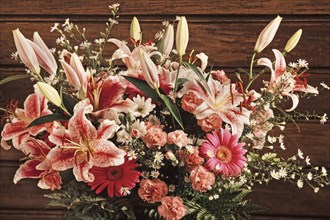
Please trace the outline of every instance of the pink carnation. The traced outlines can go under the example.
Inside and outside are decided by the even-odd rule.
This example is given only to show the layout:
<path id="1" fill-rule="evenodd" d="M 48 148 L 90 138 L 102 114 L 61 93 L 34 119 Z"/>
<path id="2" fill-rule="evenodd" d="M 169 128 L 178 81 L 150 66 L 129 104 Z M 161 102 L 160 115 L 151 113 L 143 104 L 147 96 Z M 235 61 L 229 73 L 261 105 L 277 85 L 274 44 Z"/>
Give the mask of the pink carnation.
<path id="1" fill-rule="evenodd" d="M 212 130 L 217 130 L 221 128 L 222 126 L 222 119 L 216 114 L 214 113 L 204 118 L 197 121 L 197 124 L 201 127 L 203 131 L 208 132 Z"/>
<path id="2" fill-rule="evenodd" d="M 178 220 L 182 218 L 186 215 L 188 211 L 187 207 L 183 204 L 183 200 L 179 197 L 168 196 L 164 198 L 163 197 L 161 205 L 158 208 L 158 213 L 166 220 Z"/>
<path id="3" fill-rule="evenodd" d="M 163 146 L 167 143 L 167 133 L 163 131 L 161 127 L 159 126 L 153 125 L 150 123 L 146 123 L 147 129 L 147 134 L 142 137 L 143 142 L 145 143 L 148 148 L 162 147 Z"/>
<path id="4" fill-rule="evenodd" d="M 193 189 L 202 192 L 206 192 L 206 191 L 211 189 L 213 184 L 215 183 L 215 175 L 207 170 L 202 166 L 197 166 L 199 167 L 195 167 L 191 172 L 190 176 L 190 180 L 192 184 Z"/>
<path id="5" fill-rule="evenodd" d="M 165 197 L 168 192 L 168 188 L 166 183 L 165 182 L 158 179 L 148 180 L 150 179 L 142 179 L 140 183 L 140 187 L 138 190 L 138 194 L 141 199 L 148 202 L 149 203 L 159 202 L 161 201 L 163 197 Z"/>
<path id="6" fill-rule="evenodd" d="M 203 101 L 203 100 L 198 98 L 194 93 L 191 92 L 185 95 L 184 95 L 181 101 L 182 107 L 185 111 L 187 111 L 191 113 L 195 110 L 197 106 L 201 104 Z"/>
<path id="7" fill-rule="evenodd" d="M 207 140 L 203 143 L 200 149 L 200 154 L 202 157 L 207 159 L 205 166 L 207 169 L 212 171 L 216 174 L 220 173 L 226 176 L 236 176 L 240 174 L 246 162 L 246 158 L 244 155 L 247 151 L 243 147 L 246 143 L 238 143 L 239 138 L 237 134 L 233 135 L 227 130 L 222 129 L 219 131 L 213 131 L 212 134 L 207 134 L 206 137 Z"/>
<path id="8" fill-rule="evenodd" d="M 171 132 L 168 134 L 167 143 L 170 144 L 174 144 L 180 148 L 187 145 L 188 143 L 188 141 L 187 134 L 183 132 L 185 131 L 179 130 L 175 130 L 177 131 Z"/>
<path id="9" fill-rule="evenodd" d="M 197 147 L 196 146 L 193 153 L 188 155 L 186 161 L 187 166 L 188 170 L 188 171 L 193 169 L 195 167 L 203 164 L 204 160 L 203 158 L 199 156 L 199 152 Z"/>

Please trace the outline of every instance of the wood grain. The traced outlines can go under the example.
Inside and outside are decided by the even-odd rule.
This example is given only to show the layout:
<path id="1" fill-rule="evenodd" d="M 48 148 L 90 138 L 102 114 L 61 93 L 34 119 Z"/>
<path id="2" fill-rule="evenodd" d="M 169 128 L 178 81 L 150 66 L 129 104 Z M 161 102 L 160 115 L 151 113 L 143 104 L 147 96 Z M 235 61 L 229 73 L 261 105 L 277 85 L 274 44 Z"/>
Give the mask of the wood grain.
<path id="1" fill-rule="evenodd" d="M 68 15 L 108 15 L 109 13 L 107 6 L 112 3 L 117 2 L 121 4 L 121 13 L 127 15 L 175 15 L 179 14 L 208 15 L 240 15 L 255 14 L 259 15 L 270 14 L 287 14 L 291 15 L 308 14 L 328 15 L 330 7 L 326 0 L 294 0 L 290 1 L 284 0 L 268 0 L 270 1 L 256 0 L 252 1 L 236 0 L 227 1 L 225 0 L 204 0 L 203 2 L 187 0 L 163 0 L 141 1 L 138 2 L 130 0 L 119 0 L 115 1 L 101 0 L 97 0 L 89 1 L 87 5 L 84 1 L 76 0 L 52 0 L 48 1 L 38 0 L 14 0 L 10 1 L 1 1 L 0 6 L 0 15 L 7 15 Z M 13 5 L 18 6 L 20 7 L 13 7 Z"/>

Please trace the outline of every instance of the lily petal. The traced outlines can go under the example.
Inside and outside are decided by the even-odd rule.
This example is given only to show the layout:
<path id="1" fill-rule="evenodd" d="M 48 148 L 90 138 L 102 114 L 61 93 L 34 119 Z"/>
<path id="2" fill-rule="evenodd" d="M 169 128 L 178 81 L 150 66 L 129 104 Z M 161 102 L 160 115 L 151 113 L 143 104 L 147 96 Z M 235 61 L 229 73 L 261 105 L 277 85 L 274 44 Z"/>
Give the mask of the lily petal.
<path id="1" fill-rule="evenodd" d="M 108 139 L 113 137 L 115 133 L 120 127 L 117 125 L 116 125 L 115 121 L 109 120 L 104 120 L 100 125 L 97 132 L 97 138 L 100 139 Z"/>
<path id="2" fill-rule="evenodd" d="M 90 142 L 90 147 L 93 152 L 93 156 L 91 158 L 91 163 L 96 166 L 100 167 L 117 166 L 121 165 L 125 162 L 125 158 L 124 157 L 127 153 L 123 150 L 118 148 L 111 142 L 107 140 L 101 139 Z"/>
<path id="3" fill-rule="evenodd" d="M 283 93 L 283 95 L 290 97 L 292 100 L 292 107 L 289 109 L 287 109 L 285 110 L 289 112 L 292 111 L 298 106 L 299 100 L 298 96 L 292 93 Z"/>
<path id="4" fill-rule="evenodd" d="M 22 179 L 27 178 L 40 178 L 42 171 L 37 170 L 36 167 L 40 162 L 41 161 L 35 160 L 29 160 L 22 164 L 16 172 L 14 177 L 13 181 L 15 184 Z"/>

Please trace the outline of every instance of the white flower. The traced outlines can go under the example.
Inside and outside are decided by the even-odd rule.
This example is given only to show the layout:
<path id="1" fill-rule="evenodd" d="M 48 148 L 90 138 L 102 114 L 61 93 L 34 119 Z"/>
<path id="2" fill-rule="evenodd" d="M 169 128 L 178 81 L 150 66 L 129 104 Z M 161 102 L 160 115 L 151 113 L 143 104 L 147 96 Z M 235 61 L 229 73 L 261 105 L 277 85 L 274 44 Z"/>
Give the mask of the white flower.
<path id="1" fill-rule="evenodd" d="M 116 4 L 109 5 L 109 9 L 112 10 L 117 10 L 119 8 L 120 4 L 118 3 L 114 3 Z"/>
<path id="2" fill-rule="evenodd" d="M 327 113 L 323 113 L 325 114 L 321 117 L 320 122 L 322 124 L 323 124 L 327 121 L 328 117 L 327 118 Z"/>
<path id="3" fill-rule="evenodd" d="M 213 196 L 210 196 L 209 199 L 211 201 L 214 199 Z"/>
<path id="4" fill-rule="evenodd" d="M 154 161 L 160 163 L 163 161 L 164 157 L 163 153 L 159 151 L 158 151 L 154 153 Z"/>
<path id="5" fill-rule="evenodd" d="M 156 179 L 156 177 L 157 179 L 160 174 L 158 171 L 151 171 L 151 176 L 150 174 L 151 177 Z"/>
<path id="6" fill-rule="evenodd" d="M 291 62 L 287 65 L 293 68 L 297 68 L 298 66 L 298 64 L 293 62 Z"/>
<path id="7" fill-rule="evenodd" d="M 268 142 L 272 144 L 276 142 L 277 138 L 276 140 L 276 137 L 268 136 L 267 138 Z"/>
<path id="8" fill-rule="evenodd" d="M 304 159 L 303 153 L 299 148 L 298 150 L 298 156 L 300 159 Z"/>
<path id="9" fill-rule="evenodd" d="M 11 54 L 11 58 L 15 60 L 18 60 L 19 56 L 18 52 L 17 51 Z"/>
<path id="10" fill-rule="evenodd" d="M 285 168 L 282 167 L 279 171 L 280 172 L 278 172 L 280 177 L 283 178 L 285 178 L 287 176 L 287 172 Z"/>
<path id="11" fill-rule="evenodd" d="M 318 192 L 320 188 L 319 187 L 315 187 L 314 189 L 314 193 L 318 193 Z"/>
<path id="12" fill-rule="evenodd" d="M 128 160 L 138 159 L 137 158 L 137 153 L 133 150 L 127 152 Z"/>
<path id="13" fill-rule="evenodd" d="M 152 105 L 151 100 L 149 97 L 146 101 L 145 98 L 146 97 L 141 97 L 140 95 L 136 95 L 138 96 L 133 98 L 133 102 L 137 104 L 137 108 L 135 110 L 132 114 L 136 117 L 141 117 L 139 116 L 145 117 L 155 108 L 155 104 L 153 104 Z"/>
<path id="14" fill-rule="evenodd" d="M 91 45 L 91 43 L 87 41 L 82 42 L 80 45 L 79 45 L 81 50 L 82 48 L 83 50 L 89 48 Z"/>
<path id="15" fill-rule="evenodd" d="M 59 23 L 54 23 L 54 26 L 52 26 L 50 32 L 52 32 L 57 29 L 58 29 Z"/>
<path id="16" fill-rule="evenodd" d="M 270 174 L 271 174 L 271 175 L 274 179 L 279 180 L 280 179 L 280 175 L 278 171 L 277 173 L 275 170 L 272 170 Z"/>
<path id="17" fill-rule="evenodd" d="M 280 143 L 280 147 L 282 150 L 286 150 L 285 144 L 284 143 Z"/>
<path id="18" fill-rule="evenodd" d="M 294 172 L 291 176 L 291 179 L 295 179 L 295 174 Z"/>
<path id="19" fill-rule="evenodd" d="M 328 90 L 330 90 L 330 88 L 326 83 L 322 82 L 319 84 L 324 88 Z"/>
<path id="20" fill-rule="evenodd" d="M 298 63 L 299 67 L 306 67 L 307 68 L 309 64 L 308 64 L 306 60 L 300 59 L 299 58 Z"/>
<path id="21" fill-rule="evenodd" d="M 120 190 L 121 195 L 124 195 L 125 196 L 130 194 L 131 193 L 129 188 L 125 187 L 122 186 Z"/>
<path id="22" fill-rule="evenodd" d="M 119 130 L 121 131 L 117 132 L 117 141 L 121 143 L 129 143 L 129 142 L 131 138 L 130 134 L 124 130 Z"/>
<path id="23" fill-rule="evenodd" d="M 313 175 L 310 171 L 307 175 L 307 179 L 310 180 L 314 179 L 313 178 Z"/>
<path id="24" fill-rule="evenodd" d="M 327 176 L 327 171 L 325 167 L 322 167 L 321 171 L 323 176 Z"/>
<path id="25" fill-rule="evenodd" d="M 139 138 L 144 136 L 147 132 L 145 124 L 143 121 L 141 122 L 138 120 L 136 120 L 131 126 L 131 136 L 135 138 Z"/>
<path id="26" fill-rule="evenodd" d="M 305 160 L 305 161 L 307 165 L 311 165 L 309 156 L 307 156 Z"/>
<path id="27" fill-rule="evenodd" d="M 298 188 L 302 188 L 303 186 L 303 182 L 300 178 L 297 182 L 297 184 Z"/>
<path id="28" fill-rule="evenodd" d="M 213 199 L 218 199 L 219 197 L 218 193 L 217 195 L 216 193 L 213 197 L 215 198 Z"/>
<path id="29" fill-rule="evenodd" d="M 168 188 L 169 192 L 175 192 L 175 185 L 171 184 L 170 184 Z"/>
<path id="30" fill-rule="evenodd" d="M 103 44 L 105 41 L 105 39 L 103 38 L 98 38 L 100 39 L 95 39 L 94 41 L 95 43 L 101 45 L 99 44 Z"/>

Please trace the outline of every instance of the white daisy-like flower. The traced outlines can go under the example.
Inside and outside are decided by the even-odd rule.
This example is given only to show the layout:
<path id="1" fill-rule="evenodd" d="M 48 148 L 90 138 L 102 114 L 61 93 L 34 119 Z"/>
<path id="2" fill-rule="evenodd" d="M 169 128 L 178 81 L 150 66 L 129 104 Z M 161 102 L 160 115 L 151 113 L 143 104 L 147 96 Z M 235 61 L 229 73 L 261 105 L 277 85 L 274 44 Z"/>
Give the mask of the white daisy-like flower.
<path id="1" fill-rule="evenodd" d="M 135 110 L 132 114 L 136 117 L 141 117 L 139 116 L 145 117 L 150 114 L 151 111 L 155 108 L 155 104 L 153 104 L 152 105 L 151 100 L 149 97 L 146 101 L 145 98 L 146 97 L 140 97 L 142 96 L 138 95 L 137 96 L 133 98 L 133 102 L 137 104 L 137 108 Z"/>
<path id="2" fill-rule="evenodd" d="M 328 117 L 327 118 L 327 113 L 323 113 L 325 114 L 321 117 L 320 122 L 322 124 L 323 124 L 327 121 Z"/>
<path id="3" fill-rule="evenodd" d="M 298 156 L 300 159 L 304 159 L 303 153 L 299 148 L 298 150 Z"/>
<path id="4" fill-rule="evenodd" d="M 284 143 L 280 143 L 280 147 L 282 150 L 286 150 L 285 144 Z"/>
<path id="5" fill-rule="evenodd" d="M 323 176 L 327 176 L 327 171 L 325 167 L 322 167 L 321 170 Z"/>
<path id="6" fill-rule="evenodd" d="M 96 39 L 93 41 L 97 44 L 102 44 L 106 41 L 105 40 L 104 38 L 98 38 L 100 39 Z"/>
<path id="7" fill-rule="evenodd" d="M 137 138 L 143 137 L 147 132 L 145 124 L 143 121 L 141 123 L 140 120 L 136 120 L 131 126 L 131 131 L 130 133 L 132 137 Z"/>
<path id="8" fill-rule="evenodd" d="M 209 199 L 211 201 L 214 199 L 213 196 L 210 196 Z"/>
<path id="9" fill-rule="evenodd" d="M 294 172 L 291 176 L 291 179 L 295 179 L 295 174 Z"/>
<path id="10" fill-rule="evenodd" d="M 82 42 L 80 45 L 79 45 L 81 50 L 82 48 L 83 50 L 90 47 L 91 45 L 91 43 L 87 41 Z"/>
<path id="11" fill-rule="evenodd" d="M 320 188 L 319 187 L 315 187 L 314 189 L 314 193 L 318 193 L 318 192 Z"/>
<path id="12" fill-rule="evenodd" d="M 280 179 L 280 175 L 278 171 L 277 173 L 275 170 L 272 170 L 270 174 L 271 174 L 271 175 L 274 179 L 279 180 Z"/>
<path id="13" fill-rule="evenodd" d="M 309 156 L 308 155 L 305 159 L 305 161 L 307 165 L 311 165 Z"/>
<path id="14" fill-rule="evenodd" d="M 175 185 L 171 184 L 171 186 L 170 184 L 168 188 L 169 192 L 175 192 L 175 187 L 176 189 Z"/>
<path id="15" fill-rule="evenodd" d="M 137 155 L 139 155 L 133 150 L 131 150 L 127 152 L 128 160 L 130 160 L 137 159 Z"/>
<path id="16" fill-rule="evenodd" d="M 121 195 L 122 195 L 126 196 L 130 194 L 131 192 L 129 188 L 125 187 L 122 186 L 120 190 Z"/>
<path id="17" fill-rule="evenodd" d="M 313 175 L 310 171 L 307 175 L 307 179 L 310 180 L 314 179 L 313 178 Z"/>
<path id="18" fill-rule="evenodd" d="M 65 22 L 61 25 L 64 27 L 70 25 L 70 19 L 68 18 L 66 20 L 65 18 Z"/>
<path id="19" fill-rule="evenodd" d="M 330 90 L 330 88 L 326 83 L 322 82 L 319 84 L 324 88 L 328 90 Z"/>
<path id="20" fill-rule="evenodd" d="M 131 139 L 131 135 L 125 130 L 121 130 L 117 132 L 117 141 L 121 143 L 129 143 L 129 142 Z"/>
<path id="21" fill-rule="evenodd" d="M 298 64 L 294 62 L 291 62 L 287 65 L 292 68 L 297 68 Z"/>
<path id="22" fill-rule="evenodd" d="M 154 153 L 154 161 L 160 163 L 163 161 L 164 157 L 163 153 L 159 151 L 158 151 Z"/>
<path id="23" fill-rule="evenodd" d="M 109 5 L 109 9 L 112 10 L 117 10 L 120 5 L 119 3 L 114 3 L 116 4 Z"/>
<path id="24" fill-rule="evenodd" d="M 272 144 L 276 142 L 277 138 L 276 137 L 268 136 L 267 138 L 268 142 Z"/>
<path id="25" fill-rule="evenodd" d="M 18 52 L 17 51 L 11 54 L 11 58 L 15 60 L 18 60 L 19 56 Z"/>
<path id="26" fill-rule="evenodd" d="M 156 179 L 156 177 L 157 179 L 160 174 L 158 171 L 151 171 L 150 177 L 151 175 L 151 177 Z"/>
<path id="27" fill-rule="evenodd" d="M 298 188 L 302 188 L 303 186 L 303 182 L 300 178 L 297 182 L 297 184 Z"/>
<path id="28" fill-rule="evenodd" d="M 118 21 L 114 19 L 110 18 L 108 19 L 110 23 L 114 24 L 118 24 Z"/>
<path id="29" fill-rule="evenodd" d="M 287 172 L 285 168 L 282 167 L 279 171 L 280 172 L 278 172 L 280 177 L 283 178 L 285 178 L 287 176 Z"/>
<path id="30" fill-rule="evenodd" d="M 59 23 L 54 23 L 54 26 L 51 27 L 50 32 L 53 32 L 54 30 L 58 29 Z"/>
<path id="31" fill-rule="evenodd" d="M 307 61 L 303 59 L 299 59 L 298 62 L 299 67 L 303 67 L 307 68 L 309 64 L 308 62 L 307 64 Z"/>
<path id="32" fill-rule="evenodd" d="M 217 195 L 216 193 L 213 197 L 215 198 L 213 199 L 218 199 L 219 197 L 218 193 Z"/>

